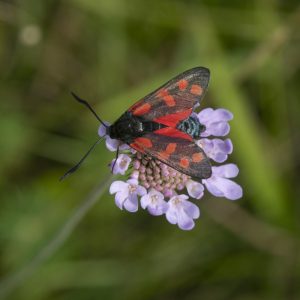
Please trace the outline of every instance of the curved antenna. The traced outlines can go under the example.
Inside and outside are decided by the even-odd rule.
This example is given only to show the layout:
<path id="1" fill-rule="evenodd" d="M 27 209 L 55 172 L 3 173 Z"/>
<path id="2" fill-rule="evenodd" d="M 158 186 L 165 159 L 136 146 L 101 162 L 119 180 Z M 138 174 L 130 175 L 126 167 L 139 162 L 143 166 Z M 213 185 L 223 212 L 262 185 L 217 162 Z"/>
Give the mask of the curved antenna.
<path id="1" fill-rule="evenodd" d="M 78 163 L 66 172 L 59 180 L 61 181 L 65 179 L 70 175 L 76 171 L 81 165 L 88 156 L 93 150 L 100 142 L 105 137 L 102 137 L 96 141 L 90 148 L 87 152 L 81 159 Z"/>
<path id="2" fill-rule="evenodd" d="M 86 106 L 94 115 L 101 124 L 107 128 L 108 127 L 100 118 L 94 110 L 86 100 L 82 99 L 73 92 L 72 91 L 70 92 L 73 97 L 80 103 Z"/>

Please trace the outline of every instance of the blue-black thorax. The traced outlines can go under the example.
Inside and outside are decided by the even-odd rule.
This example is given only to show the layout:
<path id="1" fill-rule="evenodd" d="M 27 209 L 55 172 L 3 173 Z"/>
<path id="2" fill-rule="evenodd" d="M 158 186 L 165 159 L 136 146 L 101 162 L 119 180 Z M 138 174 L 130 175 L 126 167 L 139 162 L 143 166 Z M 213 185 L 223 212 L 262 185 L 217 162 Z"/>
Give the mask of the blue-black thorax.
<path id="1" fill-rule="evenodd" d="M 202 132 L 206 129 L 204 125 L 200 123 L 200 122 L 197 117 L 196 117 L 191 116 L 184 120 L 183 120 L 177 124 L 176 128 L 188 134 L 195 139 L 199 139 Z"/>

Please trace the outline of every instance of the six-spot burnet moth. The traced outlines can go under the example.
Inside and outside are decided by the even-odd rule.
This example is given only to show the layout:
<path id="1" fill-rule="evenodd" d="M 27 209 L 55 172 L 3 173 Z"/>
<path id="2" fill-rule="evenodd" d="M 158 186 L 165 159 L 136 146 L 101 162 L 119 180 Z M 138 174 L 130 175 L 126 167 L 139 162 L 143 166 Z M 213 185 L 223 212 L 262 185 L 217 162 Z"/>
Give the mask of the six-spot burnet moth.
<path id="1" fill-rule="evenodd" d="M 204 152 L 195 142 L 200 136 L 201 132 L 205 131 L 205 126 L 201 124 L 198 118 L 193 115 L 193 112 L 203 97 L 208 86 L 210 74 L 209 70 L 204 67 L 196 67 L 180 74 L 172 79 L 156 90 L 140 100 L 132 106 L 114 123 L 110 126 L 106 125 L 87 102 L 72 93 L 76 100 L 88 107 L 98 120 L 102 124 L 106 127 L 106 133 L 110 138 L 119 140 L 127 144 L 132 148 L 144 155 L 152 157 L 175 169 L 180 172 L 189 176 L 196 180 L 205 179 L 211 177 L 212 169 L 209 159 Z M 100 138 L 90 149 L 78 163 L 61 177 L 61 181 L 77 169 L 98 143 L 102 140 Z"/>

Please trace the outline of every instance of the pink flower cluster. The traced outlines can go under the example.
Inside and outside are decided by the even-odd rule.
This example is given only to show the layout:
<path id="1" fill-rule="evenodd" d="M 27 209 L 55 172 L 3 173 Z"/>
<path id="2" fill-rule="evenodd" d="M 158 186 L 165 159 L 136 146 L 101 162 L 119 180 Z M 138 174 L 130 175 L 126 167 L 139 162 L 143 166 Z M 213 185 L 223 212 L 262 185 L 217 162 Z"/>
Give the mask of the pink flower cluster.
<path id="1" fill-rule="evenodd" d="M 238 167 L 234 164 L 225 164 L 212 167 L 212 174 L 210 178 L 197 182 L 193 180 L 188 176 L 177 171 L 152 157 L 146 157 L 132 149 L 128 145 L 124 144 L 105 135 L 106 131 L 105 127 L 101 125 L 98 132 L 99 136 L 105 136 L 107 149 L 111 151 L 116 151 L 118 147 L 125 152 L 118 156 L 117 161 L 113 160 L 110 166 L 114 165 L 113 173 L 127 176 L 127 181 L 118 180 L 112 183 L 110 187 L 110 193 L 115 195 L 115 203 L 120 209 L 124 209 L 130 212 L 136 212 L 139 207 L 146 209 L 152 215 L 156 216 L 161 215 L 165 215 L 167 220 L 172 224 L 177 224 L 180 229 L 189 230 L 195 226 L 194 220 L 200 217 L 200 211 L 198 206 L 189 200 L 190 197 L 197 201 L 203 197 L 205 188 L 213 195 L 217 197 L 224 197 L 231 200 L 235 200 L 241 198 L 243 192 L 241 187 L 230 179 L 237 176 L 239 171 Z M 225 162 L 234 149 L 230 139 L 208 138 L 212 136 L 217 137 L 224 137 L 229 133 L 230 127 L 228 123 L 234 116 L 227 110 L 207 108 L 196 114 L 201 124 L 205 125 L 206 129 L 201 135 L 200 139 L 196 141 L 196 144 L 203 149 L 207 156 L 213 161 L 220 164 Z"/>

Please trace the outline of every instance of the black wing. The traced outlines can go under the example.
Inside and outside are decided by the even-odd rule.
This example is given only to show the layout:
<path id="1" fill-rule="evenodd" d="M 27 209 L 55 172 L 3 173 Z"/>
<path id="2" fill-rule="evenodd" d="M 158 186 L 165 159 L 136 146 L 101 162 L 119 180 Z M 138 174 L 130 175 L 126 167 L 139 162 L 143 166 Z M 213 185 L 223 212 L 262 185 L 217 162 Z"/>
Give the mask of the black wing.
<path id="1" fill-rule="evenodd" d="M 139 101 L 128 109 L 132 114 L 138 116 L 142 116 L 145 120 L 163 123 L 163 119 L 168 118 L 168 115 L 182 115 L 185 119 L 190 115 L 196 104 L 200 102 L 204 95 L 209 83 L 210 73 L 208 69 L 204 67 L 197 67 L 186 71 L 178 75 L 156 90 Z M 179 120 L 176 117 L 176 122 L 173 123 L 174 127 Z M 165 125 L 171 126 L 169 123 Z"/>

